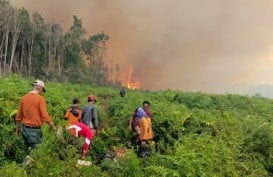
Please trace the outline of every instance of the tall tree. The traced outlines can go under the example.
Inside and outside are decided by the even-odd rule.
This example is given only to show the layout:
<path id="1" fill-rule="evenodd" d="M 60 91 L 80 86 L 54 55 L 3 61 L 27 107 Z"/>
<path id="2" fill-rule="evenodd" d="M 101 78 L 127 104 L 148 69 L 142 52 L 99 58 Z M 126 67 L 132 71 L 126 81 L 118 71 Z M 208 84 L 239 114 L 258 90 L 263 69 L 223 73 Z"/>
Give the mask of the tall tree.
<path id="1" fill-rule="evenodd" d="M 64 39 L 64 47 L 65 45 L 64 52 L 64 56 L 65 58 L 64 63 L 64 67 L 66 68 L 64 72 L 66 77 L 67 77 L 66 80 L 73 81 L 77 81 L 81 80 L 85 78 L 85 74 L 84 73 L 85 67 L 83 59 L 83 57 L 81 54 L 81 48 L 85 32 L 84 28 L 83 28 L 81 19 L 74 15 L 73 18 L 73 23 L 68 33 L 65 34 Z"/>
<path id="2" fill-rule="evenodd" d="M 90 74 L 91 80 L 95 83 L 101 85 L 107 85 L 109 81 L 108 72 L 108 70 L 104 63 L 104 59 L 106 51 L 105 43 L 109 38 L 110 37 L 103 33 L 99 33 L 90 37 L 83 44 L 83 51 L 86 55 L 87 65 L 88 63 Z"/>
<path id="3" fill-rule="evenodd" d="M 43 69 L 45 65 L 44 61 L 45 55 L 45 47 L 44 49 L 45 37 L 44 32 L 45 26 L 44 19 L 39 13 L 35 12 L 32 17 L 33 29 L 34 36 L 31 48 L 32 55 L 31 53 L 32 65 L 32 75 L 34 75 L 36 77 L 41 77 L 45 75 Z"/>
<path id="4" fill-rule="evenodd" d="M 2 72 L 1 73 L 5 74 L 7 70 L 7 65 L 8 47 L 9 39 L 10 25 L 11 17 L 13 10 L 13 9 L 8 1 L 0 1 L 0 27 L 2 35 L 1 34 L 0 59 L 2 60 L 1 64 L 2 68 Z"/>
<path id="5" fill-rule="evenodd" d="M 9 72 L 10 74 L 13 66 L 13 62 L 15 53 L 15 51 L 20 34 L 20 33 L 22 29 L 22 25 L 21 16 L 22 10 L 20 9 L 18 10 L 14 9 L 11 18 L 11 53 L 9 67 Z"/>

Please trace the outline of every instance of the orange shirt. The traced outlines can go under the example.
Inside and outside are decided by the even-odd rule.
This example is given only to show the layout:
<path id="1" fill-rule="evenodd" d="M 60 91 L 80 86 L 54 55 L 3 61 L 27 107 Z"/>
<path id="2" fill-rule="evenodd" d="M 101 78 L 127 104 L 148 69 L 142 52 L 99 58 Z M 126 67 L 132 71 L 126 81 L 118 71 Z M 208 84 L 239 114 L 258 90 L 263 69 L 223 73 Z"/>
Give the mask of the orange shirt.
<path id="1" fill-rule="evenodd" d="M 66 112 L 65 115 L 65 117 L 68 121 L 70 126 L 72 123 L 78 122 L 80 121 L 82 113 L 82 110 L 78 107 L 76 108 L 79 115 L 77 116 L 73 115 L 72 111 L 71 113 L 72 107 L 69 107 Z"/>
<path id="2" fill-rule="evenodd" d="M 50 116 L 48 114 L 46 104 L 44 97 L 40 95 L 36 92 L 34 91 L 32 91 L 22 97 L 19 108 L 16 118 L 16 122 L 23 122 L 21 123 L 27 126 L 36 127 L 37 127 L 42 125 L 44 121 L 45 122 L 49 123 L 52 121 Z"/>

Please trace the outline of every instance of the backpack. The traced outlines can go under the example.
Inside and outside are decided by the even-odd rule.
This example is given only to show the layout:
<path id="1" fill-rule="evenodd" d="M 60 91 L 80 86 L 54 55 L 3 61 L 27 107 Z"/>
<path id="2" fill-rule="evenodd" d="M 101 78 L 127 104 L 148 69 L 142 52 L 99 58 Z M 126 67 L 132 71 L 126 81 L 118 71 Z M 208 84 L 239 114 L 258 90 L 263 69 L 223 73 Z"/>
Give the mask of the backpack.
<path id="1" fill-rule="evenodd" d="M 77 107 L 76 106 L 72 106 L 71 110 L 69 111 L 76 117 L 80 116 L 79 115 L 78 110 L 77 112 Z"/>

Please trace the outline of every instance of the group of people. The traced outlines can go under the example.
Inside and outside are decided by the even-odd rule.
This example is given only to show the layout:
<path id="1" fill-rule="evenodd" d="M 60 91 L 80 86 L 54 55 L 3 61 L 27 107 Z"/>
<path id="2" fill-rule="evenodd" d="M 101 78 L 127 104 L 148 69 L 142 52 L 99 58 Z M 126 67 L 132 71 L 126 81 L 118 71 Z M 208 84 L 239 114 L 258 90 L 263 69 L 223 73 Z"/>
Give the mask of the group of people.
<path id="1" fill-rule="evenodd" d="M 24 95 L 21 99 L 16 117 L 16 135 L 19 136 L 22 134 L 24 141 L 27 153 L 28 154 L 30 153 L 30 150 L 36 148 L 38 144 L 42 143 L 42 132 L 41 128 L 44 122 L 48 124 L 55 133 L 57 128 L 48 113 L 45 98 L 44 100 L 43 94 L 46 90 L 44 82 L 40 80 L 36 80 L 36 81 L 32 83 L 33 88 L 30 92 Z M 82 110 L 79 106 L 79 99 L 73 99 L 73 105 L 67 109 L 64 117 L 68 120 L 68 125 L 65 129 L 70 132 L 70 135 L 77 137 L 84 137 L 85 139 L 84 144 L 82 150 L 81 159 L 85 158 L 88 152 L 93 136 L 97 134 L 99 128 L 98 121 L 97 110 L 95 105 L 96 99 L 94 95 L 92 95 L 87 98 L 88 103 Z M 23 163 L 26 163 L 29 155 L 26 156 Z"/>
<path id="2" fill-rule="evenodd" d="M 16 118 L 16 135 L 18 136 L 22 134 L 25 143 L 26 151 L 29 153 L 31 149 L 36 148 L 36 146 L 42 142 L 42 132 L 41 127 L 44 122 L 48 124 L 55 133 L 57 128 L 48 113 L 45 98 L 44 100 L 43 94 L 46 90 L 44 82 L 40 80 L 37 80 L 32 83 L 33 87 L 31 91 L 23 96 L 21 99 Z M 99 127 L 97 110 L 95 105 L 97 101 L 95 95 L 91 95 L 87 97 L 88 104 L 81 109 L 79 105 L 80 102 L 78 98 L 73 98 L 73 104 L 66 111 L 64 117 L 68 122 L 66 129 L 72 136 L 85 138 L 84 144 L 82 150 L 81 159 L 84 159 L 87 155 L 92 140 L 95 135 L 98 134 Z M 143 152 L 145 151 L 145 145 L 149 144 L 149 141 L 153 139 L 153 133 L 152 129 L 151 122 L 152 115 L 150 109 L 150 103 L 147 101 L 143 101 L 143 106 L 136 109 L 132 115 L 129 124 L 129 129 L 132 133 L 135 140 L 134 142 L 140 146 Z"/>

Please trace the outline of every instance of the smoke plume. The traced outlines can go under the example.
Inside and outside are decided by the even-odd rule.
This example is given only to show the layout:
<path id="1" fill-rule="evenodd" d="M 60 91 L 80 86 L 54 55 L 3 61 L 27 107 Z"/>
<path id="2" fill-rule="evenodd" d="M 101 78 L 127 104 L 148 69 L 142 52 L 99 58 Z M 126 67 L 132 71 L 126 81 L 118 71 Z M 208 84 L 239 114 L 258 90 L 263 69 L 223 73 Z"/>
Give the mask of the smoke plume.
<path id="1" fill-rule="evenodd" d="M 134 70 L 133 77 L 140 82 L 142 88 L 153 89 L 179 89 L 185 91 L 224 92 L 231 92 L 242 86 L 253 84 L 273 84 L 272 72 L 273 66 L 273 2 L 266 0 L 238 0 L 234 1 L 224 0 L 209 0 L 203 1 L 189 0 L 139 0 L 135 1 L 121 0 L 78 0 L 48 0 L 44 1 L 30 0 L 11 0 L 12 4 L 18 7 L 24 7 L 31 12 L 39 11 L 47 22 L 62 24 L 67 30 L 72 22 L 72 15 L 76 15 L 83 20 L 83 24 L 89 35 L 100 32 L 104 32 L 110 36 L 107 55 L 108 60 L 120 65 L 122 73 L 126 73 L 128 68 L 133 66 Z"/>

